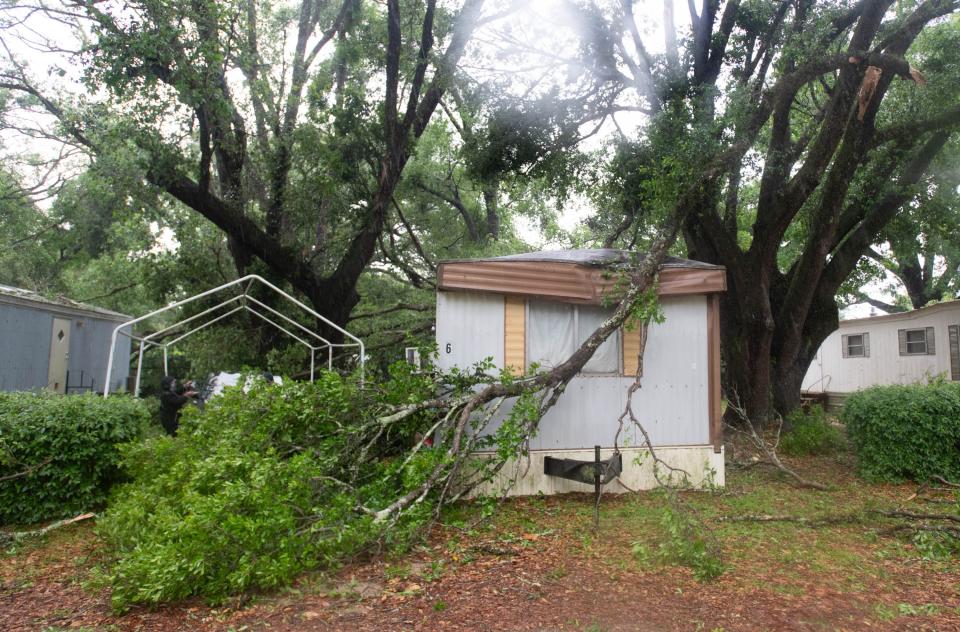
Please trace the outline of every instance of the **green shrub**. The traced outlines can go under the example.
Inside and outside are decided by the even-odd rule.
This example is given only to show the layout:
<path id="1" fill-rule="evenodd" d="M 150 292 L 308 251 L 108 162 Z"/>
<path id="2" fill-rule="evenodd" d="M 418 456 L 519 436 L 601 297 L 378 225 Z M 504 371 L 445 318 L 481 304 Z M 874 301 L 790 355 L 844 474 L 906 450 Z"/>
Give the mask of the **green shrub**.
<path id="1" fill-rule="evenodd" d="M 780 449 L 784 454 L 796 456 L 805 455 L 821 455 L 832 454 L 842 449 L 845 445 L 844 437 L 840 430 L 831 424 L 822 408 L 818 405 L 813 405 L 809 410 L 797 409 L 790 413 L 787 418 L 787 427 L 791 429 L 781 436 Z"/>
<path id="2" fill-rule="evenodd" d="M 105 399 L 92 394 L 63 396 L 44 392 L 20 392 L 16 393 L 0 393 L 0 479 L 24 472 L 29 474 L 0 481 L 0 523 L 28 523 L 63 517 L 92 509 L 105 501 L 111 485 L 118 481 L 120 455 L 117 444 L 131 441 L 141 435 L 151 417 L 144 403 L 129 397 L 118 396 Z"/>
<path id="3" fill-rule="evenodd" d="M 846 401 L 842 414 L 851 443 L 857 455 L 859 472 L 868 480 L 899 481 L 906 479 L 924 481 L 938 475 L 954 481 L 960 479 L 960 384 L 940 380 L 923 385 L 873 387 L 853 394 Z"/>
<path id="4" fill-rule="evenodd" d="M 315 383 L 287 383 L 279 387 L 260 384 L 247 393 L 233 388 L 207 404 L 202 414 L 193 408 L 185 409 L 177 439 L 159 437 L 125 447 L 123 463 L 134 481 L 117 489 L 107 512 L 98 522 L 98 532 L 110 544 L 110 565 L 105 577 L 113 587 L 112 602 L 117 611 L 136 603 L 153 604 L 198 595 L 215 604 L 230 595 L 283 585 L 308 568 L 331 565 L 379 541 L 400 547 L 423 531 L 417 528 L 432 515 L 433 505 L 426 501 L 410 512 L 384 538 L 384 528 L 359 507 L 380 508 L 407 490 L 418 486 L 444 452 L 424 449 L 407 463 L 396 455 L 408 450 L 415 432 L 429 421 L 415 417 L 377 433 L 375 419 L 386 403 L 413 402 L 434 396 L 431 380 L 397 366 L 386 386 L 369 385 L 362 391 L 352 379 L 324 372 Z"/>

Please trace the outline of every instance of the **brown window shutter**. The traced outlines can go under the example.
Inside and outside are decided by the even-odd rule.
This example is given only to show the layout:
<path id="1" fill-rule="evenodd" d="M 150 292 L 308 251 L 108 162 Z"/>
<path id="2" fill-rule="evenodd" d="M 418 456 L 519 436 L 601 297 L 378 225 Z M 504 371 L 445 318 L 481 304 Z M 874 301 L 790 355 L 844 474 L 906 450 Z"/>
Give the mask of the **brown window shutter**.
<path id="1" fill-rule="evenodd" d="M 935 342 L 934 327 L 926 327 L 926 341 L 927 355 L 935 355 Z"/>
<path id="2" fill-rule="evenodd" d="M 629 377 L 635 376 L 639 367 L 639 358 L 641 342 L 641 325 L 637 322 L 632 329 L 624 326 L 623 331 L 623 343 L 622 347 L 623 357 L 623 375 Z"/>
<path id="3" fill-rule="evenodd" d="M 906 330 L 900 328 L 898 331 L 899 355 L 902 356 L 907 355 Z"/>
<path id="4" fill-rule="evenodd" d="M 504 297 L 505 314 L 504 327 L 504 367 L 514 375 L 519 376 L 523 375 L 526 369 L 525 354 L 525 298 L 509 295 Z"/>
<path id="5" fill-rule="evenodd" d="M 849 358 L 848 339 L 848 335 L 841 335 L 842 353 L 842 358 Z"/>
<path id="6" fill-rule="evenodd" d="M 960 326 L 956 325 L 951 325 L 948 327 L 949 337 L 950 363 L 951 371 L 951 379 L 955 381 L 960 381 Z"/>
<path id="7" fill-rule="evenodd" d="M 870 340 L 869 333 L 863 333 L 864 357 L 870 357 Z"/>

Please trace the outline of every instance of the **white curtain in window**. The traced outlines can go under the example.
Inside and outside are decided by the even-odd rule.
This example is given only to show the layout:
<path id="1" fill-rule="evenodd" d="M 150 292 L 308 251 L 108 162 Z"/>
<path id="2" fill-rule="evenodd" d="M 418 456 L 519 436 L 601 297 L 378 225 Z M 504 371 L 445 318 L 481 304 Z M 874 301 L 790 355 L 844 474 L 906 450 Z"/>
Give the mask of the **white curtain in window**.
<path id="1" fill-rule="evenodd" d="M 618 341 L 619 331 L 614 331 L 598 349 L 582 370 L 583 373 L 617 373 L 619 369 L 619 346 Z M 577 343 L 578 347 L 607 319 L 613 314 L 614 308 L 607 308 L 596 306 L 580 305 L 579 310 Z"/>
<path id="2" fill-rule="evenodd" d="M 560 303 L 530 300 L 528 304 L 527 339 L 527 365 L 537 362 L 544 370 L 554 367 L 565 361 L 576 350 L 574 319 L 574 306 Z"/>

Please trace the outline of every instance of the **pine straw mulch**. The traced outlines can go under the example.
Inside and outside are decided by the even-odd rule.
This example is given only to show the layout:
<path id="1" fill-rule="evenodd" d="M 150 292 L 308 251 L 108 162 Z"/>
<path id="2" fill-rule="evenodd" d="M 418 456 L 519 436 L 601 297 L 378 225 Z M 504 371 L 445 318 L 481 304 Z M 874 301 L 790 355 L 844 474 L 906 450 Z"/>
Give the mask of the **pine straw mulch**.
<path id="1" fill-rule="evenodd" d="M 655 554 L 662 537 L 660 501 L 652 494 L 603 498 L 600 531 L 594 531 L 591 495 L 508 500 L 490 520 L 473 525 L 480 508 L 467 506 L 449 514 L 424 545 L 403 556 L 376 556 L 328 574 L 309 574 L 290 589 L 253 598 L 249 603 L 215 608 L 193 601 L 116 616 L 109 610 L 109 593 L 89 581 L 101 547 L 87 524 L 72 525 L 0 558 L 0 630 L 519 630 L 960 630 L 960 560 L 925 559 L 909 541 L 882 535 L 883 525 L 867 523 L 815 528 L 789 523 L 724 522 L 720 517 L 752 514 L 814 517 L 878 506 L 942 511 L 943 506 L 927 506 L 921 497 L 912 498 L 916 486 L 868 485 L 853 477 L 848 457 L 791 460 L 802 473 L 835 486 L 830 492 L 797 490 L 778 473 L 760 467 L 729 471 L 723 493 L 685 493 L 723 544 L 726 573 L 714 582 L 698 583 L 689 569 L 661 564 Z"/>

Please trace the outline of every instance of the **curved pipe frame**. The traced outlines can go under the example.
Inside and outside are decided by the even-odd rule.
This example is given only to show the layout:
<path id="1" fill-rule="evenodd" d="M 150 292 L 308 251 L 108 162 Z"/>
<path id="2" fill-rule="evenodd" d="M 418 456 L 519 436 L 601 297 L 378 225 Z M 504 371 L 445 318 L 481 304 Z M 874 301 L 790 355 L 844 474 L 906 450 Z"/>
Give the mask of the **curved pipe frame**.
<path id="1" fill-rule="evenodd" d="M 169 305 L 118 325 L 112 333 L 104 386 L 104 398 L 109 395 L 117 338 L 121 334 L 139 342 L 137 366 L 134 389 L 134 395 L 139 397 L 143 353 L 151 347 L 162 349 L 164 373 L 168 372 L 168 348 L 197 332 L 240 311 L 250 312 L 310 349 L 311 368 L 310 379 L 314 380 L 315 373 L 316 351 L 325 349 L 328 353 L 327 367 L 332 370 L 333 348 L 338 347 L 358 347 L 361 385 L 365 375 L 365 347 L 362 340 L 323 316 L 305 304 L 260 276 L 251 274 Z M 245 283 L 242 292 L 210 308 L 143 337 L 133 335 L 131 326 L 229 288 Z M 298 307 L 303 311 L 342 334 L 351 342 L 337 344 L 333 343 L 296 321 L 249 295 L 250 290 L 255 282 L 262 284 Z M 154 340 L 158 336 L 221 310 L 236 302 L 236 306 L 205 321 L 166 343 L 160 343 Z M 254 304 L 286 322 L 320 343 L 313 344 L 253 308 L 249 303 Z M 127 327 L 131 327 L 130 332 L 121 331 Z"/>

